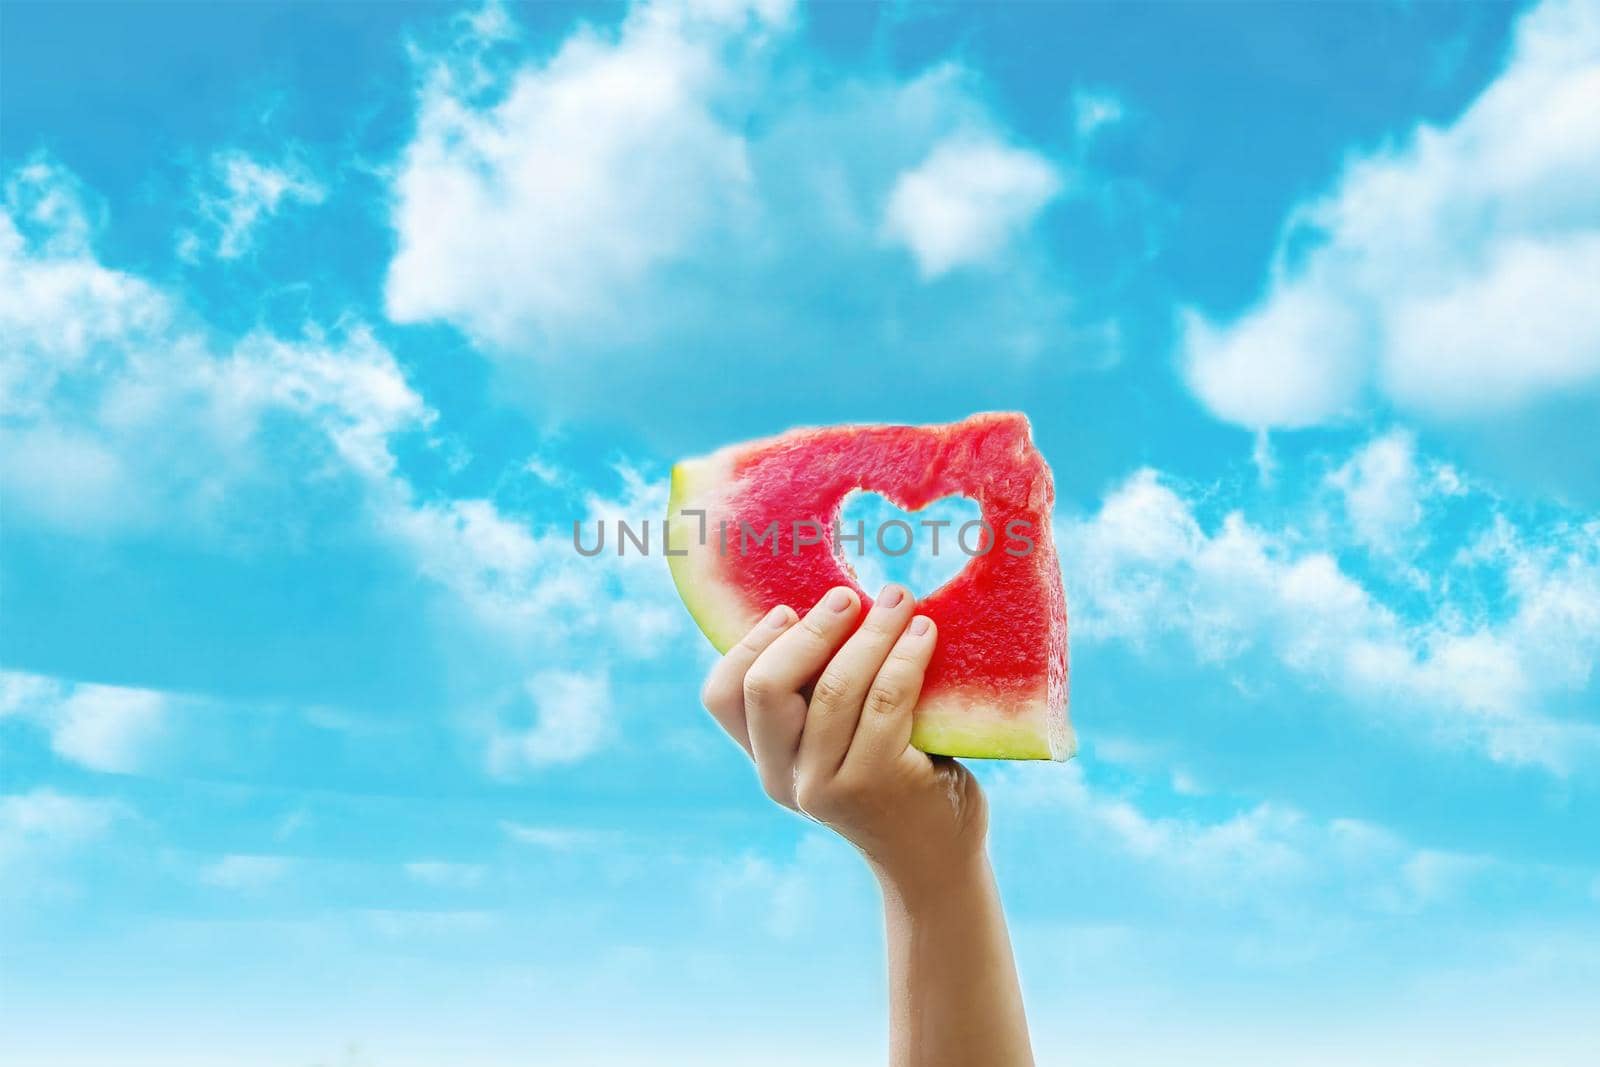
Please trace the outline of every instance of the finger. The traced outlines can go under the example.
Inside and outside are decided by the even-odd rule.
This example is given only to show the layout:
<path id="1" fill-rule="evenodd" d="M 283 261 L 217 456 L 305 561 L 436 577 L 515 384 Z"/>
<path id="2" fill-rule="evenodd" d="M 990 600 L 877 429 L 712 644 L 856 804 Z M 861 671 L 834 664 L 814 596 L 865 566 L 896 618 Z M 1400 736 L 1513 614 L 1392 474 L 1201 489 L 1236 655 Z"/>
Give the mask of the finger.
<path id="1" fill-rule="evenodd" d="M 869 689 L 844 765 L 868 774 L 893 762 L 908 749 L 912 731 L 912 713 L 919 697 L 925 673 L 936 643 L 936 628 L 930 618 L 920 615 L 914 617 L 892 649 Z"/>
<path id="2" fill-rule="evenodd" d="M 859 598 L 847 587 L 837 587 L 824 596 L 797 624 L 790 627 L 760 653 L 743 678 L 745 713 L 752 750 L 764 788 L 773 799 L 793 808 L 794 763 L 808 703 L 799 690 L 818 675 L 849 632 L 859 610 Z"/>
<path id="3" fill-rule="evenodd" d="M 749 753 L 753 754 L 746 719 L 744 700 L 744 677 L 758 656 L 799 618 L 790 607 L 782 605 L 774 608 L 733 647 L 721 658 L 708 675 L 701 694 L 702 703 L 724 730 Z"/>
<path id="4" fill-rule="evenodd" d="M 861 625 L 826 666 L 813 689 L 800 740 L 797 764 L 800 777 L 812 774 L 831 776 L 843 763 L 860 717 L 862 704 L 873 681 L 911 617 L 914 601 L 902 586 L 886 585 Z"/>

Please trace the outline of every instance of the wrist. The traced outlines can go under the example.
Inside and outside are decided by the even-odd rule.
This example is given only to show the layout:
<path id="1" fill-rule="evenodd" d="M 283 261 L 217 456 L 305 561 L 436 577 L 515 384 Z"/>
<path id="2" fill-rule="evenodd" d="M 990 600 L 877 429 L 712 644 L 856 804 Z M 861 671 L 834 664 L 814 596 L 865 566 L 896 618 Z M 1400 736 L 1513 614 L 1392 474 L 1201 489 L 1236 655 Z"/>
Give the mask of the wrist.
<path id="1" fill-rule="evenodd" d="M 871 862 L 872 867 L 887 906 L 910 912 L 925 912 L 949 904 L 961 907 L 976 894 L 982 895 L 992 891 L 994 880 L 986 850 L 981 845 L 969 850 L 945 852 L 929 857 L 920 857 L 914 862 L 887 863 Z"/>

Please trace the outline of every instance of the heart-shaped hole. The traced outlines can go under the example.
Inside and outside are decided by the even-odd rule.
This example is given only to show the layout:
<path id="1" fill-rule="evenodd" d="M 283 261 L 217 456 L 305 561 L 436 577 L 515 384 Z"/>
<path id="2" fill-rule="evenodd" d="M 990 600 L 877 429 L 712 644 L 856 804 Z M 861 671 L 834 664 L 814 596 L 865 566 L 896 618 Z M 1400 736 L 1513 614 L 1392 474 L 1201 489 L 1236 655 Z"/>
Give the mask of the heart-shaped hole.
<path id="1" fill-rule="evenodd" d="M 940 498 L 919 511 L 905 511 L 879 493 L 857 489 L 846 496 L 841 508 L 839 555 L 871 596 L 890 580 L 907 586 L 919 600 L 929 595 L 960 572 L 973 556 L 962 545 L 963 535 L 967 548 L 976 551 L 981 543 L 981 510 L 973 500 L 958 495 Z M 862 535 L 859 541 L 851 539 L 858 530 Z"/>

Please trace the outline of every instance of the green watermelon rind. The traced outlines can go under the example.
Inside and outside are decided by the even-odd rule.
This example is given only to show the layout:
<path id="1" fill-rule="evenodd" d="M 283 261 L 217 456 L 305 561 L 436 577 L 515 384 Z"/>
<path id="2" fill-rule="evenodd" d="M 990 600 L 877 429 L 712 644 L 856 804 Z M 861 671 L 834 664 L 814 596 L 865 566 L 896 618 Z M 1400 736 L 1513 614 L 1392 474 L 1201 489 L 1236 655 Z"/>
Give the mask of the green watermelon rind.
<path id="1" fill-rule="evenodd" d="M 713 545 L 696 545 L 700 529 L 696 518 L 682 516 L 683 508 L 709 507 L 709 496 L 726 480 L 731 464 L 726 453 L 715 453 L 702 459 L 683 461 L 672 468 L 668 507 L 667 554 L 669 569 L 680 597 L 700 630 L 719 652 L 726 653 L 761 618 L 761 609 L 741 602 L 715 572 L 717 554 Z"/>
<path id="2" fill-rule="evenodd" d="M 993 702 L 980 694 L 969 696 L 958 691 L 951 691 L 920 701 L 916 709 L 911 742 L 914 747 L 929 754 L 968 758 L 1019 760 L 1066 760 L 1075 753 L 1075 744 L 1069 734 L 1058 740 L 1058 731 L 1051 729 L 1051 713 L 1046 696 L 1040 696 L 1021 712 L 995 713 Z"/>

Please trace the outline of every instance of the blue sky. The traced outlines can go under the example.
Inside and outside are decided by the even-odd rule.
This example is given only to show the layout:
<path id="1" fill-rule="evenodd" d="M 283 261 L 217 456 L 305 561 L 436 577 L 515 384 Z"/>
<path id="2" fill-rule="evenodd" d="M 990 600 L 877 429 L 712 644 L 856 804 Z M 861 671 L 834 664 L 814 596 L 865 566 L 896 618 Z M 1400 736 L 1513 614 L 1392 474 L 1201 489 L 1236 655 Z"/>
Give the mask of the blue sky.
<path id="1" fill-rule="evenodd" d="M 984 408 L 1025 410 L 1058 481 L 1057 527 L 1073 627 L 1073 764 L 980 766 L 995 807 L 993 843 L 1043 1064 L 1578 1064 L 1593 1054 L 1592 991 L 1600 981 L 1600 316 L 1600 7 L 1571 0 L 1530 5 L 821 5 L 705 0 L 688 6 L 9 5 L 0 37 L 0 494 L 0 944 L 0 1059 L 16 1064 L 482 1065 L 879 1062 L 884 1012 L 875 895 L 849 850 L 766 803 L 742 757 L 694 703 L 709 656 L 656 559 L 580 559 L 569 546 L 573 520 L 661 514 L 672 460 L 802 423 L 950 420 Z"/>

